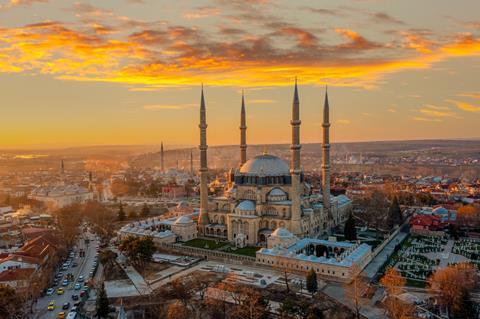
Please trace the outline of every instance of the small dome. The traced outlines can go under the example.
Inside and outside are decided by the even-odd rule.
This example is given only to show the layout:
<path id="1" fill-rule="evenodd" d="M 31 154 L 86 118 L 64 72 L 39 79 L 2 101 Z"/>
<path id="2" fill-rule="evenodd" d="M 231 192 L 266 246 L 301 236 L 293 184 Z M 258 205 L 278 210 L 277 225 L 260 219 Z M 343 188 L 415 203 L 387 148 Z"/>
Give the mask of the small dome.
<path id="1" fill-rule="evenodd" d="M 288 231 L 287 229 L 283 228 L 277 228 L 271 235 L 271 236 L 285 238 L 289 238 L 293 237 L 293 234 Z"/>
<path id="2" fill-rule="evenodd" d="M 242 211 L 255 211 L 255 203 L 253 201 L 247 200 L 243 200 L 245 201 L 240 202 L 237 206 L 238 209 Z"/>
<path id="3" fill-rule="evenodd" d="M 177 218 L 174 223 L 175 225 L 180 224 L 186 224 L 194 222 L 189 218 L 185 216 L 180 216 L 182 217 Z"/>
<path id="4" fill-rule="evenodd" d="M 240 169 L 240 173 L 243 174 L 258 176 L 282 176 L 290 174 L 290 170 L 288 164 L 284 161 L 278 157 L 272 155 L 264 154 L 255 157 L 247 161 Z"/>
<path id="5" fill-rule="evenodd" d="M 278 188 L 275 188 L 270 191 L 269 196 L 285 196 L 286 194 L 282 189 Z"/>
<path id="6" fill-rule="evenodd" d="M 442 207 L 438 207 L 433 210 L 433 214 L 441 215 L 445 215 L 448 214 L 448 210 L 446 208 Z"/>

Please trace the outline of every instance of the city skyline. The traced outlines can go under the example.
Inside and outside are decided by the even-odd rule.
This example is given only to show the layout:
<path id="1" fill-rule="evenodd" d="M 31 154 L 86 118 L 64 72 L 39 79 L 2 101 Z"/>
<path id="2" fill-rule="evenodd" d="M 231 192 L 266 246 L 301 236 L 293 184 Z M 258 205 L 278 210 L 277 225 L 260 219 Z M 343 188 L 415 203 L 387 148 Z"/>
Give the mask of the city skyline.
<path id="1" fill-rule="evenodd" d="M 289 143 L 290 108 L 294 78 L 298 76 L 300 97 L 301 143 L 321 142 L 321 117 L 325 84 L 329 86 L 333 143 L 380 140 L 453 139 L 474 139 L 480 137 L 476 124 L 480 118 L 480 89 L 476 80 L 480 63 L 480 22 L 474 13 L 480 11 L 480 3 L 473 1 L 461 1 L 461 5 L 445 1 L 424 1 L 411 10 L 412 1 L 326 1 L 313 5 L 304 0 L 293 5 L 285 1 L 201 1 L 170 6 L 148 1 L 104 1 L 101 5 L 69 1 L 12 1 L 0 1 L 0 82 L 2 86 L 2 107 L 3 129 L 0 138 L 0 148 L 61 147 L 92 145 L 148 144 L 195 145 L 198 138 L 198 111 L 200 103 L 200 84 L 204 82 L 209 131 L 209 145 L 237 144 L 239 136 L 241 91 L 245 90 L 249 144 Z"/>

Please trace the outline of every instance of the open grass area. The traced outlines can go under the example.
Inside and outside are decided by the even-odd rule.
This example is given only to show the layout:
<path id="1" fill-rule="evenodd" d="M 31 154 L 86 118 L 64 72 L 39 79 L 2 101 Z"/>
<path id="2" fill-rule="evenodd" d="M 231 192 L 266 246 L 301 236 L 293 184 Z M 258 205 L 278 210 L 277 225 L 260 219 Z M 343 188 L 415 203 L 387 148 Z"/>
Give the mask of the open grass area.
<path id="1" fill-rule="evenodd" d="M 192 240 L 191 240 L 184 243 L 185 246 L 214 250 L 216 250 L 229 244 L 230 243 L 218 241 L 206 239 L 197 238 Z"/>

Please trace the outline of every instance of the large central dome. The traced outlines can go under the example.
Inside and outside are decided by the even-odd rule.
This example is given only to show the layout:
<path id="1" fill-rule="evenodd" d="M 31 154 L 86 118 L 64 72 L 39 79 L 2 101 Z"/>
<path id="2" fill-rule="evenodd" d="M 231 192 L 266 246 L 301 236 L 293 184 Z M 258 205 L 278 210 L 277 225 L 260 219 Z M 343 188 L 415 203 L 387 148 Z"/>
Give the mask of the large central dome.
<path id="1" fill-rule="evenodd" d="M 241 166 L 240 171 L 241 174 L 260 176 L 282 176 L 289 175 L 290 171 L 289 167 L 287 163 L 281 159 L 277 157 L 272 155 L 264 154 L 265 155 L 260 155 L 248 160 L 245 164 Z"/>

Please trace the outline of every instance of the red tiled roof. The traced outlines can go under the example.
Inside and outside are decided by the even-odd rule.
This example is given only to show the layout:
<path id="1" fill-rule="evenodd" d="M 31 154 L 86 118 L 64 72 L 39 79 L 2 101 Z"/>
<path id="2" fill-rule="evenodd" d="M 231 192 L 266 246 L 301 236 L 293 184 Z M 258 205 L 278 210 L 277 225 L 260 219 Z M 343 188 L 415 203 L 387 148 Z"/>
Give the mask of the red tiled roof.
<path id="1" fill-rule="evenodd" d="M 11 260 L 14 261 L 23 262 L 31 264 L 40 264 L 40 262 L 38 258 L 33 257 L 25 255 L 17 254 L 11 254 L 5 258 L 1 260 L 0 259 L 0 264 L 7 261 Z"/>
<path id="2" fill-rule="evenodd" d="M 31 268 L 19 268 L 17 269 L 7 270 L 0 273 L 0 282 L 16 281 L 21 280 L 29 280 L 35 271 L 35 269 Z"/>
<path id="3" fill-rule="evenodd" d="M 433 215 L 425 215 L 421 214 L 423 215 L 417 215 L 413 217 L 410 221 L 411 226 L 412 225 L 429 226 L 438 226 L 441 222 L 440 217 Z"/>

